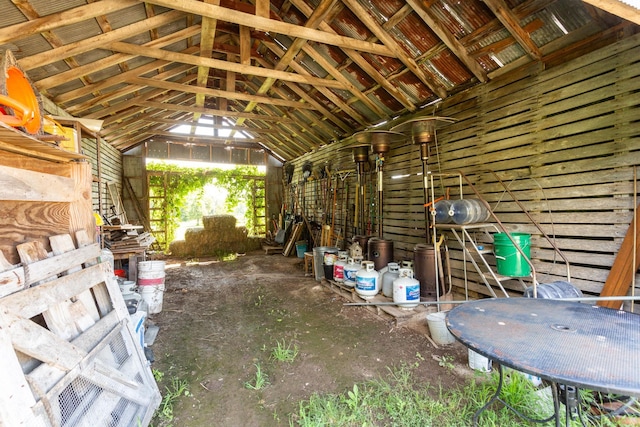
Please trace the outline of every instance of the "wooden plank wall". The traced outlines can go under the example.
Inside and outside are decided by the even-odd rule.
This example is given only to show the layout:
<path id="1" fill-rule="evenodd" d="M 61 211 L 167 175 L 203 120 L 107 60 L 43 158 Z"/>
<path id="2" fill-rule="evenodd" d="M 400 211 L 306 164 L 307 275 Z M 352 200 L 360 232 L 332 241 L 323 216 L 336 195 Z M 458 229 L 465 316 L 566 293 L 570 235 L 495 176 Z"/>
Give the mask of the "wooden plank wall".
<path id="1" fill-rule="evenodd" d="M 510 230 L 532 233 L 532 258 L 542 284 L 564 279 L 564 265 L 513 201 L 487 170 L 494 170 L 571 261 L 572 283 L 588 293 L 598 294 L 605 280 L 633 215 L 634 201 L 634 169 L 640 162 L 640 95 L 640 37 L 636 36 L 548 70 L 531 67 L 521 69 L 449 98 L 428 114 L 455 117 L 457 122 L 438 129 L 438 145 L 431 151 L 428 168 L 431 173 L 463 171 Z M 424 202 L 419 147 L 412 145 L 408 138 L 405 142 L 394 144 L 386 160 L 384 171 L 384 238 L 394 240 L 395 259 L 411 258 L 414 245 L 425 241 Z M 302 164 L 308 161 L 317 166 L 327 161 L 333 170 L 355 168 L 348 149 L 349 141 L 335 143 L 295 160 L 294 187 L 300 188 Z M 449 238 L 455 284 L 461 285 L 463 275 L 462 256 Z M 327 205 L 313 199 L 322 193 L 307 191 L 305 203 L 308 215 L 318 217 L 311 207 Z M 444 181 L 442 189 L 436 179 L 436 196 L 449 187 L 453 198 L 459 197 L 455 180 Z M 471 286 L 472 296 L 488 294 L 483 286 Z M 344 205 L 353 206 L 353 191 L 346 191 L 347 200 L 337 200 Z M 356 185 L 353 172 L 343 183 L 351 189 Z M 344 225 L 348 235 L 353 233 L 348 219 Z M 472 193 L 466 185 L 463 190 L 466 198 Z M 372 175 L 367 178 L 375 190 L 375 181 Z"/>
<path id="2" fill-rule="evenodd" d="M 74 233 L 79 230 L 84 230 L 93 238 L 95 231 L 94 219 L 91 213 L 91 201 L 90 188 L 91 176 L 88 162 L 78 162 L 56 163 L 7 152 L 0 151 L 0 217 L 0 249 L 12 265 L 20 261 L 15 245 L 31 240 L 40 241 L 48 251 L 48 239 L 50 235 L 69 233 Z"/>

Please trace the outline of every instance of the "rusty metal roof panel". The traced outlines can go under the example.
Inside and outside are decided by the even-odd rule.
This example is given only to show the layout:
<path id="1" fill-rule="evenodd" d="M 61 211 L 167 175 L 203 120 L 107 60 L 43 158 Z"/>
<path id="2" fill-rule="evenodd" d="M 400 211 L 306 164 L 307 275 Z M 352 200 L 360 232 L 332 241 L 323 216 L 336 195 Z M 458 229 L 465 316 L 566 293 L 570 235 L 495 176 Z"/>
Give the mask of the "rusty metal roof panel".
<path id="1" fill-rule="evenodd" d="M 459 39 L 483 27 L 495 19 L 494 15 L 491 12 L 481 1 L 474 0 L 470 1 L 453 1 L 439 0 L 434 2 L 429 10 L 437 17 L 439 23 Z"/>
<path id="2" fill-rule="evenodd" d="M 539 46 L 543 46 L 559 38 L 583 27 L 588 24 L 591 20 L 590 16 L 580 2 L 569 1 L 562 4 L 551 4 L 544 9 L 524 19 L 523 23 L 529 22 L 537 19 L 545 23 L 542 27 L 531 33 L 532 40 Z"/>

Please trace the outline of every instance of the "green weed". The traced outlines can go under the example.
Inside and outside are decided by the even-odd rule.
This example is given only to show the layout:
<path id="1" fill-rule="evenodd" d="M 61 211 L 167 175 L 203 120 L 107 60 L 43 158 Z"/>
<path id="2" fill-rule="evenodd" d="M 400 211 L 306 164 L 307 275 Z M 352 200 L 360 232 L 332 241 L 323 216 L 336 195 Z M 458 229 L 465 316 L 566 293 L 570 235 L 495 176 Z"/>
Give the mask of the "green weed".
<path id="1" fill-rule="evenodd" d="M 260 390 L 264 388 L 269 384 L 269 380 L 267 375 L 262 370 L 260 363 L 253 364 L 256 368 L 256 373 L 253 379 L 253 382 L 249 381 L 244 383 L 245 388 L 253 390 Z"/>
<path id="2" fill-rule="evenodd" d="M 275 361 L 283 362 L 292 363 L 298 355 L 299 350 L 297 344 L 287 343 L 283 338 L 282 342 L 278 341 L 276 347 L 272 347 L 271 356 Z"/>
<path id="3" fill-rule="evenodd" d="M 189 396 L 191 395 L 188 389 L 188 384 L 186 380 L 183 380 L 173 377 L 169 386 L 165 386 L 165 393 L 164 393 L 159 407 L 154 416 L 156 419 L 164 425 L 169 426 L 174 417 L 173 412 L 173 405 L 178 398 L 182 396 Z M 155 372 L 162 374 L 159 370 Z M 164 375 L 160 375 L 161 379 Z M 154 371 L 154 376 L 156 375 Z"/>

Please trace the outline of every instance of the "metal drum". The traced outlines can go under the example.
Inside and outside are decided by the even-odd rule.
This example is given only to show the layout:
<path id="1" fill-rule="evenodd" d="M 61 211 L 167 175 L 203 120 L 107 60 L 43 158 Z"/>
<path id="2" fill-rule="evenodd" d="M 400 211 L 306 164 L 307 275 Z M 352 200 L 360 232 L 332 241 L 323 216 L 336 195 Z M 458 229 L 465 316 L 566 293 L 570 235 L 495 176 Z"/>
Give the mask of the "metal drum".
<path id="1" fill-rule="evenodd" d="M 393 261 L 393 241 L 374 238 L 368 240 L 368 260 L 374 262 L 375 270 L 379 271 L 386 267 L 388 263 Z"/>
<path id="2" fill-rule="evenodd" d="M 436 300 L 437 296 L 436 290 L 437 278 L 437 274 L 434 245 L 428 244 L 417 244 L 414 248 L 414 278 L 420 282 L 420 301 L 431 301 Z"/>

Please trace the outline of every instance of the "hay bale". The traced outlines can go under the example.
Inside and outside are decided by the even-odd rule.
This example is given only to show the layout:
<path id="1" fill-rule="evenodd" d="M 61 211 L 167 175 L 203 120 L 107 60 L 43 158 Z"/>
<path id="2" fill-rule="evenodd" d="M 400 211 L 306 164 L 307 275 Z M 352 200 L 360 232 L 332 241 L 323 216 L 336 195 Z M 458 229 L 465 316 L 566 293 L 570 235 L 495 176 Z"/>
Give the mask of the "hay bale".
<path id="1" fill-rule="evenodd" d="M 204 222 L 205 218 L 215 218 L 213 217 L 203 217 L 204 227 L 188 228 L 185 233 L 185 240 L 172 242 L 169 249 L 173 255 L 182 257 L 191 256 L 199 257 L 204 256 L 212 256 L 219 255 L 220 252 L 231 252 L 243 253 L 254 250 L 260 249 L 262 238 L 248 237 L 248 231 L 245 226 L 235 227 L 235 218 L 232 217 L 234 225 L 233 227 L 226 227 L 232 222 L 227 219 L 223 219 L 222 222 L 215 220 Z"/>
<path id="2" fill-rule="evenodd" d="M 202 219 L 204 228 L 207 230 L 221 232 L 235 229 L 236 225 L 236 218 L 231 215 L 214 215 L 210 216 L 204 216 Z"/>
<path id="3" fill-rule="evenodd" d="M 189 246 L 187 245 L 185 240 L 177 240 L 170 243 L 169 248 L 170 253 L 174 256 L 183 257 L 189 256 L 188 249 L 189 251 Z"/>

